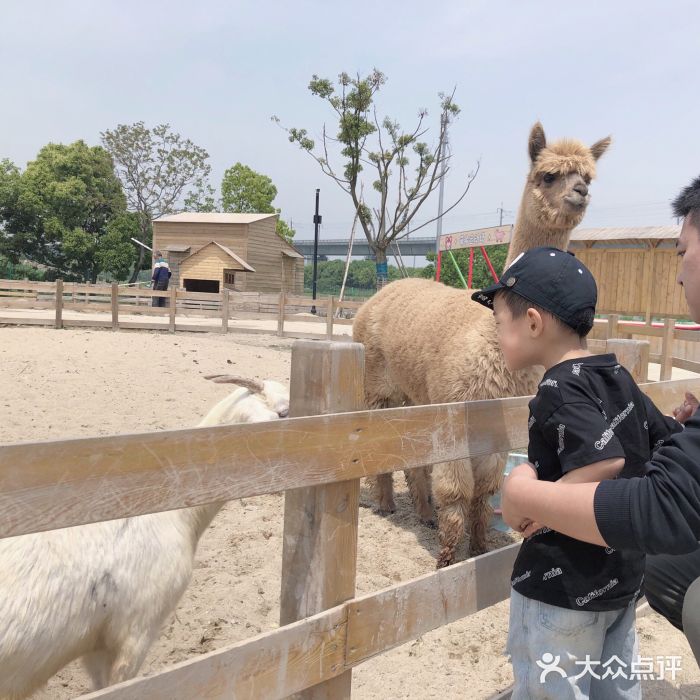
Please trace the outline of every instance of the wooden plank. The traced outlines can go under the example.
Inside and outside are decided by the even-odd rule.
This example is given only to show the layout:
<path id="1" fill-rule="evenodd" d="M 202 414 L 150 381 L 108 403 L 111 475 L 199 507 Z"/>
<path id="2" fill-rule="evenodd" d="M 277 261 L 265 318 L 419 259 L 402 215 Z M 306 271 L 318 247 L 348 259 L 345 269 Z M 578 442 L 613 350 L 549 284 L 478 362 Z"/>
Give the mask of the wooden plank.
<path id="1" fill-rule="evenodd" d="M 337 308 L 357 309 L 361 308 L 365 301 L 353 301 L 343 300 L 341 303 L 340 300 L 337 304 Z"/>
<path id="2" fill-rule="evenodd" d="M 285 625 L 335 606 L 354 597 L 355 590 L 360 480 L 356 479 L 324 485 L 287 491 L 285 497 L 282 575 L 280 605 L 280 624 Z M 292 350 L 290 398 L 290 416 L 320 415 L 355 410 L 364 405 L 364 349 L 362 344 L 297 341 Z M 351 695 L 351 670 L 301 694 L 304 700 L 341 700 Z"/>
<path id="3" fill-rule="evenodd" d="M 326 340 L 332 340 L 333 336 L 333 332 L 334 300 L 332 296 L 328 300 L 326 308 Z"/>
<path id="4" fill-rule="evenodd" d="M 221 327 L 217 325 L 218 326 L 209 326 L 190 324 L 177 323 L 175 327 L 175 332 L 198 332 L 221 333 Z"/>
<path id="5" fill-rule="evenodd" d="M 170 295 L 170 291 L 156 290 L 144 288 L 133 289 L 129 288 L 121 287 L 119 293 L 121 297 L 163 297 L 168 298 Z"/>
<path id="6" fill-rule="evenodd" d="M 74 327 L 94 327 L 98 328 L 103 327 L 112 327 L 111 320 L 80 319 L 79 319 L 63 319 L 63 328 Z"/>
<path id="7" fill-rule="evenodd" d="M 222 304 L 222 293 L 193 292 L 182 290 L 177 290 L 177 296 L 178 300 L 203 301 L 207 301 L 217 305 Z"/>
<path id="8" fill-rule="evenodd" d="M 279 700 L 346 671 L 343 662 L 345 651 L 346 619 L 347 611 L 344 604 L 318 615 L 174 665 L 152 676 L 134 679 L 82 696 L 81 700 L 190 700 L 197 698 L 235 700 Z"/>
<path id="9" fill-rule="evenodd" d="M 16 298 L 4 297 L 0 297 L 0 308 L 11 309 L 9 308 L 28 309 L 55 309 L 55 301 L 42 301 L 27 297 Z"/>
<path id="10" fill-rule="evenodd" d="M 618 328 L 619 316 L 615 314 L 611 314 L 608 319 L 607 338 L 618 338 Z"/>
<path id="11" fill-rule="evenodd" d="M 673 360 L 673 366 L 681 369 L 693 372 L 700 374 L 700 362 L 674 357 Z"/>
<path id="12" fill-rule="evenodd" d="M 2 279 L 0 282 L 0 289 L 7 290 L 21 290 L 26 291 L 44 289 L 54 289 L 54 284 L 47 282 L 40 282 L 20 280 L 8 280 Z"/>
<path id="13" fill-rule="evenodd" d="M 675 328 L 675 321 L 670 318 L 666 318 L 664 323 L 661 356 L 660 381 L 670 380 L 672 376 L 673 360 L 673 344 Z"/>
<path id="14" fill-rule="evenodd" d="M 168 323 L 159 323 L 143 321 L 120 321 L 120 328 L 132 330 L 159 330 L 168 331 Z"/>
<path id="15" fill-rule="evenodd" d="M 63 280 L 58 279 L 55 283 L 55 328 L 59 329 L 63 327 L 62 319 L 63 299 Z"/>
<path id="16" fill-rule="evenodd" d="M 176 298 L 177 296 L 177 289 L 174 285 L 170 290 L 169 305 L 169 331 L 173 334 L 175 331 L 175 327 L 177 304 Z"/>
<path id="17" fill-rule="evenodd" d="M 118 307 L 120 313 L 128 315 L 148 315 L 157 316 L 165 318 L 169 316 L 169 309 L 165 307 L 140 306 L 129 304 L 120 303 Z"/>
<path id="18" fill-rule="evenodd" d="M 649 341 L 625 339 L 614 339 L 612 338 L 607 341 L 607 351 L 616 355 L 618 362 L 628 370 L 637 383 L 647 382 L 648 378 L 649 352 Z"/>
<path id="19" fill-rule="evenodd" d="M 4 317 L 0 316 L 0 325 L 13 325 L 28 326 L 32 325 L 43 326 L 54 326 L 55 323 L 54 319 L 44 318 L 32 318 L 10 317 Z"/>
<path id="20" fill-rule="evenodd" d="M 71 302 L 64 302 L 63 307 L 64 311 L 68 310 L 73 311 L 77 311 L 83 313 L 103 313 L 108 314 L 111 310 L 111 300 L 106 298 L 103 302 L 87 302 L 83 301 Z"/>
<path id="21" fill-rule="evenodd" d="M 527 443 L 528 397 L 401 408 L 282 420 L 266 423 L 0 446 L 0 537 L 282 491 L 358 478 L 462 458 L 510 451 Z M 662 412 L 669 414 L 682 401 L 685 390 L 700 395 L 700 379 L 648 383 L 642 387 Z"/>
<path id="22" fill-rule="evenodd" d="M 347 662 L 354 665 L 386 651 L 429 631 L 455 621 L 510 597 L 512 567 L 521 545 L 515 543 L 505 547 L 392 587 L 354 600 L 349 603 L 347 641 Z"/>
<path id="23" fill-rule="evenodd" d="M 222 333 L 228 333 L 229 317 L 229 292 L 226 288 L 223 292 L 223 299 L 221 311 L 222 325 Z"/>
<path id="24" fill-rule="evenodd" d="M 278 318 L 277 333 L 278 336 L 283 336 L 284 334 L 285 311 L 286 299 L 286 294 L 283 289 L 280 293 L 278 302 L 279 306 Z"/>
<path id="25" fill-rule="evenodd" d="M 315 315 L 309 314 L 309 312 L 301 312 L 298 314 L 285 314 L 285 321 L 294 322 L 304 322 L 320 324 L 325 324 L 326 322 L 325 318 Z M 321 332 L 319 329 L 319 335 Z"/>
<path id="26" fill-rule="evenodd" d="M 694 342 L 700 342 L 700 331 L 696 330 L 685 330 L 677 328 L 674 333 L 674 339 L 679 340 Z"/>

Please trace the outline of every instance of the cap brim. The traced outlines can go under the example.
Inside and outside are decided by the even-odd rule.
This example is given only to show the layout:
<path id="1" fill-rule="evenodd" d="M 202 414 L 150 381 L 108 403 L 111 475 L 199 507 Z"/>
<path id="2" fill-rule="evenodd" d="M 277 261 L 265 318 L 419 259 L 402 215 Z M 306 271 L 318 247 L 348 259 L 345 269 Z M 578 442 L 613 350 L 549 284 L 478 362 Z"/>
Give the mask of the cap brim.
<path id="1" fill-rule="evenodd" d="M 477 302 L 488 308 L 493 308 L 493 301 L 496 293 L 506 288 L 504 285 L 499 282 L 482 290 L 475 292 L 471 295 L 472 300 Z"/>

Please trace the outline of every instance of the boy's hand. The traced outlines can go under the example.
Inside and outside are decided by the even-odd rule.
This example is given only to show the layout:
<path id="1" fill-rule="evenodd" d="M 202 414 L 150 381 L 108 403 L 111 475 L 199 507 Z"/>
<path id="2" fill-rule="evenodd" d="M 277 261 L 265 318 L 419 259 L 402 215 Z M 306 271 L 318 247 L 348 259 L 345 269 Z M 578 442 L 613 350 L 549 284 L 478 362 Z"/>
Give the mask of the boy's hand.
<path id="1" fill-rule="evenodd" d="M 673 411 L 673 417 L 679 422 L 683 424 L 698 410 L 700 403 L 696 397 L 692 393 L 686 392 L 685 395 L 685 399 L 683 403 Z"/>
<path id="2" fill-rule="evenodd" d="M 518 532 L 523 532 L 533 523 L 525 514 L 519 511 L 515 503 L 518 489 L 523 480 L 537 480 L 537 472 L 530 463 L 524 463 L 514 468 L 506 478 L 503 485 L 501 497 L 502 516 L 505 523 Z"/>

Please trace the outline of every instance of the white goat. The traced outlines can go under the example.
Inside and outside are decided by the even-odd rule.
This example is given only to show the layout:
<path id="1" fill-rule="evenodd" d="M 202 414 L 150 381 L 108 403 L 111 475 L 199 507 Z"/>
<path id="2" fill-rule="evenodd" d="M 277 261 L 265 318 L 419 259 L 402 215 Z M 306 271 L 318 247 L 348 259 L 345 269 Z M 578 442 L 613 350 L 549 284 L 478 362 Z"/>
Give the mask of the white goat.
<path id="1" fill-rule="evenodd" d="M 27 697 L 67 663 L 81 657 L 96 689 L 134 677 L 167 616 L 171 613 L 190 581 L 196 548 L 201 535 L 224 504 L 221 503 L 85 525 L 0 540 L 0 699 L 13 700 Z M 214 406 L 198 426 L 269 421 L 288 415 L 290 395 L 285 387 L 274 381 L 259 382 L 223 375 L 206 377 L 220 383 L 236 383 L 241 387 Z"/>

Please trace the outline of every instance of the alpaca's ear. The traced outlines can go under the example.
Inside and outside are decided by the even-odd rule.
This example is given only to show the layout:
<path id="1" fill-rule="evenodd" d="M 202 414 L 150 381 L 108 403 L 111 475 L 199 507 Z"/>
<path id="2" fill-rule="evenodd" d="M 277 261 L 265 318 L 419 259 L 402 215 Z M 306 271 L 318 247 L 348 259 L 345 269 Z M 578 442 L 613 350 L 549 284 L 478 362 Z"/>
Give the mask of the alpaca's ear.
<path id="1" fill-rule="evenodd" d="M 546 138 L 543 127 L 539 121 L 532 128 L 530 133 L 528 145 L 529 153 L 532 162 L 535 162 L 539 154 L 546 146 Z"/>
<path id="2" fill-rule="evenodd" d="M 610 136 L 608 136 L 600 140 L 593 144 L 590 148 L 592 154 L 595 160 L 598 160 L 603 153 L 607 150 L 610 145 L 612 140 Z"/>

